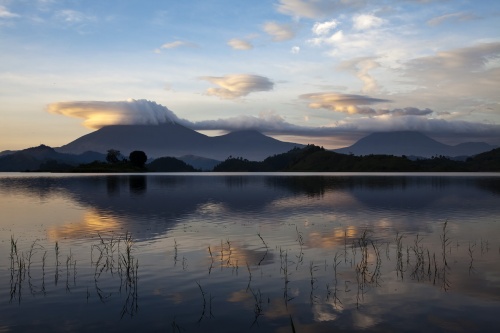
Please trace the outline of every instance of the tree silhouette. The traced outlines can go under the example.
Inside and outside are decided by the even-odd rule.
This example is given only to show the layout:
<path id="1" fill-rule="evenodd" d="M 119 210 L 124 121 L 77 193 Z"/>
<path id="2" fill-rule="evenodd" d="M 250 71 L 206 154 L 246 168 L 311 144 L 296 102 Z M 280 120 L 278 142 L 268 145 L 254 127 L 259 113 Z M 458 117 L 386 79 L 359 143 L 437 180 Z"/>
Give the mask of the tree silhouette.
<path id="1" fill-rule="evenodd" d="M 129 160 L 132 165 L 143 168 L 147 160 L 147 155 L 142 151 L 132 151 L 129 155 Z"/>
<path id="2" fill-rule="evenodd" d="M 109 163 L 114 164 L 118 163 L 120 160 L 119 161 L 120 152 L 119 150 L 111 149 L 107 151 L 106 161 Z"/>

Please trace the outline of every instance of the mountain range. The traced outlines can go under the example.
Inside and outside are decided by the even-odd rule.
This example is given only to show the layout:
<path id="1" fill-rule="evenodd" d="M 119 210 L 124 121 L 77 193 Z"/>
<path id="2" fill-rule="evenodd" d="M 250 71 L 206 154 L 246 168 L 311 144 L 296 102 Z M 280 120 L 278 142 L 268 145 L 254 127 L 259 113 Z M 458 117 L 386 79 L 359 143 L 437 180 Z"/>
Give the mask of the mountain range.
<path id="1" fill-rule="evenodd" d="M 336 152 L 346 154 L 363 155 L 378 154 L 385 155 L 422 157 L 427 158 L 434 156 L 461 157 L 471 156 L 497 148 L 484 142 L 468 142 L 459 144 L 454 146 L 441 143 L 419 132 L 411 131 L 395 131 L 393 132 L 380 132 L 371 134 L 359 140 L 351 146 L 334 150 Z"/>
<path id="2" fill-rule="evenodd" d="M 280 141 L 253 130 L 237 131 L 220 136 L 212 137 L 202 134 L 176 123 L 169 123 L 158 125 L 119 125 L 107 126 L 79 138 L 63 146 L 56 148 L 57 152 L 79 154 L 89 151 L 94 151 L 104 153 L 111 148 L 121 151 L 126 157 L 132 150 L 143 150 L 150 158 L 157 158 L 167 156 L 178 157 L 186 155 L 193 155 L 216 160 L 224 160 L 230 156 L 241 156 L 251 160 L 262 160 L 271 155 L 284 152 L 304 145 Z"/>
<path id="3" fill-rule="evenodd" d="M 287 152 L 294 148 L 303 148 L 301 144 L 280 141 L 253 130 L 237 131 L 220 136 L 212 137 L 199 133 L 176 123 L 170 123 L 159 125 L 121 125 L 107 126 L 79 138 L 58 148 L 52 148 L 44 145 L 19 151 L 5 151 L 0 153 L 0 171 L 12 171 L 39 170 L 41 165 L 50 161 L 56 161 L 60 164 L 73 165 L 95 161 L 104 161 L 106 152 L 110 149 L 119 150 L 126 157 L 132 150 L 142 150 L 152 159 L 166 156 L 175 157 L 201 170 L 211 170 L 215 165 L 231 156 L 244 158 L 253 161 L 261 161 L 270 156 Z M 361 139 L 351 146 L 334 150 L 339 153 L 357 155 L 377 154 L 427 158 L 435 156 L 462 157 L 471 156 L 494 149 L 496 147 L 483 142 L 470 142 L 453 146 L 441 143 L 419 132 L 406 131 L 373 133 Z"/>
<path id="4" fill-rule="evenodd" d="M 192 155 L 217 160 L 224 160 L 230 156 L 236 156 L 259 162 L 269 156 L 285 152 L 296 147 L 303 147 L 304 145 L 295 143 L 279 141 L 254 130 L 235 131 L 221 136 L 210 137 L 173 122 L 159 125 L 121 125 L 107 126 L 77 139 L 61 147 L 55 149 L 59 152 L 75 154 L 79 154 L 89 151 L 104 153 L 111 148 L 119 150 L 125 155 L 134 150 L 141 150 L 146 152 L 148 156 L 154 158 L 166 156 L 180 157 L 186 155 Z M 382 154 L 399 156 L 406 155 L 426 158 L 439 155 L 451 157 L 464 156 L 470 156 L 496 148 L 496 147 L 483 142 L 468 142 L 453 146 L 439 142 L 421 133 L 413 131 L 376 132 L 361 139 L 351 146 L 334 150 L 340 153 L 359 155 Z"/>

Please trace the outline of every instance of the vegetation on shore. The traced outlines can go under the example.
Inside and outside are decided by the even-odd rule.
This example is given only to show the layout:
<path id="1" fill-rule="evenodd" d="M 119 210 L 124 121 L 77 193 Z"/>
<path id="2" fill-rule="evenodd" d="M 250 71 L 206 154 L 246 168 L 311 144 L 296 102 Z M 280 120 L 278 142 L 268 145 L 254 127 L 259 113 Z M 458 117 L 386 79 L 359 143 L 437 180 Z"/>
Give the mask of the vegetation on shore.
<path id="1" fill-rule="evenodd" d="M 471 157 L 464 161 L 458 161 L 442 156 L 436 156 L 429 159 L 421 159 L 411 160 L 405 156 L 381 155 L 371 155 L 359 156 L 336 153 L 314 145 L 309 145 L 303 148 L 295 148 L 286 153 L 274 155 L 261 162 L 249 161 L 245 159 L 231 157 L 217 165 L 213 171 L 220 172 L 273 172 L 277 171 L 288 172 L 406 172 L 466 172 L 489 171 L 500 171 L 500 148 Z"/>
<path id="2" fill-rule="evenodd" d="M 470 157 L 463 161 L 456 160 L 443 156 L 437 156 L 427 159 L 412 159 L 405 156 L 381 155 L 372 154 L 363 156 L 358 156 L 351 154 L 343 154 L 330 151 L 316 145 L 308 145 L 302 148 L 295 148 L 285 153 L 273 155 L 262 161 L 250 161 L 241 157 L 230 157 L 213 168 L 213 172 L 482 172 L 500 172 L 500 147 L 496 149 Z M 102 173 L 171 172 L 194 172 L 201 171 L 175 157 L 162 157 L 147 163 L 147 155 L 141 151 L 134 151 L 126 158 L 122 156 L 118 150 L 110 149 L 106 157 L 106 161 L 96 161 L 75 166 L 58 160 L 45 160 L 36 171 L 49 172 Z"/>

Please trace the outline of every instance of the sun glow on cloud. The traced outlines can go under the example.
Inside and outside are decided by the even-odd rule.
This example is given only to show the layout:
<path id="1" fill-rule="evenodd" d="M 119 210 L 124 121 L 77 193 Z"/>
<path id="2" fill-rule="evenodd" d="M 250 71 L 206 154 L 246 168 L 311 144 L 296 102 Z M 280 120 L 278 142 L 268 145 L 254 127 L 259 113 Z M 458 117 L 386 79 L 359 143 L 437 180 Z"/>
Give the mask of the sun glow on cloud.
<path id="1" fill-rule="evenodd" d="M 366 96 L 350 94 L 344 94 L 332 92 L 327 92 L 325 93 L 313 93 L 301 95 L 301 98 L 311 101 L 309 105 L 310 108 L 317 109 L 323 108 L 338 112 L 350 114 L 363 114 L 368 115 L 377 113 L 374 109 L 367 106 L 370 105 L 379 103 L 390 102 L 390 100 L 374 98 Z"/>
<path id="2" fill-rule="evenodd" d="M 164 123 L 183 122 L 174 113 L 167 108 L 152 101 L 131 99 L 126 101 L 102 102 L 104 101 L 82 101 L 53 103 L 47 106 L 47 110 L 49 113 L 84 119 L 83 123 L 85 127 L 93 129 L 98 129 L 105 126 L 122 124 L 120 125 L 126 125 L 137 124 L 152 125 Z"/>
<path id="3" fill-rule="evenodd" d="M 266 77 L 248 74 L 234 74 L 228 75 L 222 77 L 208 76 L 201 77 L 200 79 L 208 81 L 219 86 L 221 88 L 209 88 L 206 93 L 209 95 L 217 96 L 223 99 L 233 99 L 245 96 L 253 92 L 268 91 L 272 90 L 274 86 L 274 83 Z"/>

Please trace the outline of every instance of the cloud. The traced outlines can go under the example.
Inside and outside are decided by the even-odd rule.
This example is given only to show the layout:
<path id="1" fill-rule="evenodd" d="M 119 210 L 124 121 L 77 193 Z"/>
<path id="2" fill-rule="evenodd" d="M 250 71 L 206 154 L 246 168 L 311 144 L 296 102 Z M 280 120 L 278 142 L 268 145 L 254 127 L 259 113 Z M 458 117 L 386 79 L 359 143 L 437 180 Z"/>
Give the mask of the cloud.
<path id="1" fill-rule="evenodd" d="M 295 37 L 295 32 L 292 26 L 288 24 L 279 24 L 275 22 L 268 22 L 263 25 L 263 30 L 273 38 L 273 41 L 279 42 L 289 40 Z"/>
<path id="2" fill-rule="evenodd" d="M 377 81 L 369 74 L 370 70 L 380 67 L 380 65 L 374 58 L 368 57 L 363 57 L 345 61 L 341 63 L 338 68 L 341 69 L 350 71 L 354 73 L 364 84 L 362 89 L 363 93 L 367 93 L 374 92 L 378 91 L 380 88 Z"/>
<path id="3" fill-rule="evenodd" d="M 175 41 L 173 42 L 162 44 L 160 48 L 163 49 L 173 49 L 181 47 L 194 47 L 197 45 L 195 44 L 190 42 L 182 41 Z"/>
<path id="4" fill-rule="evenodd" d="M 460 22 L 473 20 L 478 18 L 478 16 L 473 13 L 463 12 L 455 12 L 457 13 L 452 13 L 443 15 L 441 16 L 435 17 L 427 21 L 427 24 L 431 26 L 437 26 L 447 21 L 458 21 Z"/>
<path id="5" fill-rule="evenodd" d="M 304 17 L 312 19 L 325 17 L 332 14 L 332 13 L 353 8 L 357 8 L 367 3 L 367 0 L 352 0 L 348 1 L 344 0 L 279 0 L 277 7 L 278 12 L 295 17 Z"/>
<path id="6" fill-rule="evenodd" d="M 343 113 L 352 114 L 374 115 L 378 114 L 376 110 L 367 106 L 379 103 L 390 102 L 390 100 L 374 98 L 362 95 L 346 94 L 331 92 L 326 92 L 324 93 L 313 93 L 301 95 L 300 98 L 305 99 L 310 101 L 309 107 L 315 109 L 319 109 L 321 108 Z"/>
<path id="7" fill-rule="evenodd" d="M 315 23 L 312 29 L 312 32 L 316 35 L 325 35 L 329 34 L 331 30 L 335 29 L 338 26 L 339 22 L 335 20 L 330 20 L 332 21 L 321 22 L 323 23 L 317 22 Z"/>
<path id="8" fill-rule="evenodd" d="M 286 135 L 302 137 L 301 141 L 314 137 L 337 138 L 341 140 L 350 140 L 359 138 L 367 134 L 375 132 L 401 130 L 419 131 L 434 136 L 451 139 L 456 138 L 457 142 L 484 140 L 499 143 L 498 134 L 500 130 L 500 125 L 487 124 L 463 121 L 452 121 L 440 119 L 428 119 L 425 115 L 431 114 L 433 110 L 412 107 L 390 110 L 379 110 L 377 115 L 349 118 L 324 126 L 319 127 L 295 125 L 288 122 L 280 115 L 273 112 L 264 112 L 256 116 L 242 115 L 223 119 L 209 120 L 193 122 L 179 118 L 166 107 L 148 100 L 131 100 L 125 101 L 77 101 L 53 103 L 47 106 L 47 111 L 51 113 L 84 119 L 84 125 L 89 128 L 96 129 L 106 126 L 119 124 L 126 125 L 138 124 L 147 125 L 155 125 L 174 122 L 195 130 L 217 130 L 232 131 L 253 129 L 269 135 Z M 344 95 L 343 99 L 345 103 L 371 104 L 378 103 L 380 100 L 364 96 L 352 95 Z"/>
<path id="9" fill-rule="evenodd" d="M 65 23 L 70 24 L 77 24 L 82 23 L 88 21 L 94 21 L 97 19 L 93 16 L 90 16 L 78 11 L 67 9 L 63 10 L 59 10 L 55 15 L 56 18 Z"/>
<path id="10" fill-rule="evenodd" d="M 335 45 L 343 41 L 344 39 L 344 34 L 342 30 L 340 30 L 328 37 L 326 36 L 322 36 L 314 38 L 307 40 L 307 44 L 308 43 L 315 46 L 320 46 L 324 44 L 331 45 Z"/>
<path id="11" fill-rule="evenodd" d="M 300 53 L 300 47 L 298 46 L 293 46 L 291 49 L 291 53 L 293 54 L 297 54 Z"/>
<path id="12" fill-rule="evenodd" d="M 421 109 L 414 107 L 408 107 L 404 108 L 399 108 L 391 110 L 387 110 L 381 109 L 377 110 L 377 115 L 388 115 L 397 117 L 404 116 L 424 116 L 429 115 L 434 113 L 434 111 L 428 108 L 422 109 Z"/>
<path id="13" fill-rule="evenodd" d="M 498 82 L 500 82 L 500 42 L 478 44 L 468 47 L 438 52 L 434 55 L 412 59 L 404 64 L 404 69 L 400 72 L 405 81 L 415 88 L 408 93 L 399 96 L 405 99 L 417 94 L 429 102 L 439 106 L 442 111 L 455 111 L 466 104 L 475 105 L 497 105 L 495 110 L 500 111 L 500 101 L 498 91 Z"/>
<path id="14" fill-rule="evenodd" d="M 385 20 L 370 14 L 360 14 L 362 15 L 357 15 L 353 17 L 353 28 L 356 30 L 366 30 L 379 27 L 385 23 Z"/>
<path id="15" fill-rule="evenodd" d="M 253 48 L 253 45 L 247 41 L 239 39 L 231 39 L 226 43 L 234 49 L 237 50 L 249 50 Z"/>
<path id="16" fill-rule="evenodd" d="M 269 135 L 275 135 L 292 136 L 291 140 L 309 143 L 314 142 L 314 138 L 328 138 L 332 140 L 330 144 L 336 145 L 335 141 L 352 141 L 374 132 L 400 131 L 402 130 L 417 131 L 455 143 L 470 141 L 488 141 L 496 144 L 500 143 L 498 136 L 500 129 L 499 125 L 462 121 L 452 121 L 440 119 L 430 119 L 424 116 L 430 114 L 432 110 L 410 107 L 402 109 L 396 109 L 388 112 L 380 111 L 380 115 L 347 118 L 328 125 L 318 127 L 297 125 L 289 123 L 280 115 L 273 113 L 262 113 L 257 116 L 250 116 L 244 115 L 222 119 L 199 121 L 184 125 L 195 130 L 222 130 L 228 132 L 242 130 L 256 130 Z"/>
<path id="17" fill-rule="evenodd" d="M 366 133 L 407 130 L 410 131 L 416 131 L 424 133 L 434 137 L 439 137 L 460 142 L 486 140 L 493 142 L 498 142 L 498 133 L 500 129 L 499 125 L 488 124 L 464 121 L 450 121 L 442 119 L 431 119 L 419 116 L 393 117 L 386 115 L 375 117 L 365 117 L 354 119 L 347 119 L 336 124 L 331 132 L 339 131 L 342 129 L 347 129 L 352 133 Z"/>
<path id="18" fill-rule="evenodd" d="M 245 96 L 253 92 L 265 91 L 269 91 L 273 89 L 274 83 L 266 77 L 248 74 L 233 74 L 221 77 L 207 76 L 201 77 L 201 79 L 208 81 L 220 87 L 221 88 L 210 88 L 207 90 L 207 94 L 219 97 L 223 99 L 233 99 Z"/>
<path id="19" fill-rule="evenodd" d="M 0 5 L 0 18 L 15 18 L 19 17 L 19 15 L 11 12 L 4 6 Z"/>
<path id="20" fill-rule="evenodd" d="M 200 121 L 191 123 L 190 128 L 197 130 L 222 130 L 226 131 L 245 130 L 257 130 L 261 132 L 272 133 L 295 133 L 300 132 L 301 126 L 294 125 L 286 122 L 284 118 L 276 113 L 271 112 L 263 113 L 258 114 L 258 117 L 253 116 L 243 115 L 222 119 Z"/>
<path id="21" fill-rule="evenodd" d="M 176 122 L 177 123 L 186 124 L 186 121 L 177 117 L 174 113 L 164 106 L 144 99 L 138 100 L 131 99 L 126 101 L 113 101 L 109 102 L 101 101 L 78 101 L 51 103 L 46 107 L 49 113 L 84 119 L 83 125 L 88 128 L 97 129 L 105 126 L 114 125 L 130 125 L 134 124 L 153 125 Z"/>

